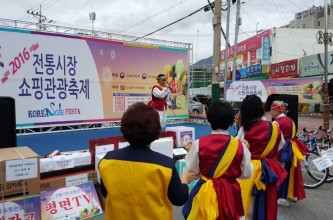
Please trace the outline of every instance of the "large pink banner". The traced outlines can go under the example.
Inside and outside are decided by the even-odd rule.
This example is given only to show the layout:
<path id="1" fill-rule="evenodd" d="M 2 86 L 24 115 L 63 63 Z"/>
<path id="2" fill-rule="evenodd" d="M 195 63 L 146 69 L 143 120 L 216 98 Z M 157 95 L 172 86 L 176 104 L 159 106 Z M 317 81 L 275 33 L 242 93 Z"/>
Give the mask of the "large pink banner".
<path id="1" fill-rule="evenodd" d="M 262 44 L 262 37 L 269 37 L 270 35 L 270 30 L 266 30 L 248 39 L 238 43 L 237 46 L 237 54 L 243 54 L 249 51 L 256 49 L 261 48 Z M 228 57 L 230 57 L 234 56 L 234 46 L 232 46 L 228 48 Z M 225 50 L 222 50 L 220 54 L 220 60 L 224 60 L 225 58 Z"/>
<path id="2" fill-rule="evenodd" d="M 157 83 L 156 78 L 158 74 L 165 73 L 171 89 L 172 108 L 168 109 L 168 118 L 188 118 L 188 105 L 187 101 L 188 89 L 188 71 L 189 51 L 185 48 L 176 48 L 120 42 L 91 38 L 84 36 L 70 36 L 51 33 L 17 30 L 2 28 L 0 32 L 0 95 L 14 97 L 16 105 L 16 128 L 77 124 L 99 123 L 119 121 L 127 108 L 135 102 L 148 102 L 151 98 L 151 88 Z"/>
<path id="3" fill-rule="evenodd" d="M 242 81 L 235 81 L 231 83 L 227 90 L 226 96 L 226 100 L 231 101 L 241 102 L 246 96 L 254 94 L 258 96 L 265 102 L 268 96 L 272 94 L 281 94 L 298 95 L 299 103 L 322 103 L 322 86 L 323 84 L 322 77 L 307 77 L 309 78 L 286 79 L 282 80 L 274 79 L 264 80 Z"/>

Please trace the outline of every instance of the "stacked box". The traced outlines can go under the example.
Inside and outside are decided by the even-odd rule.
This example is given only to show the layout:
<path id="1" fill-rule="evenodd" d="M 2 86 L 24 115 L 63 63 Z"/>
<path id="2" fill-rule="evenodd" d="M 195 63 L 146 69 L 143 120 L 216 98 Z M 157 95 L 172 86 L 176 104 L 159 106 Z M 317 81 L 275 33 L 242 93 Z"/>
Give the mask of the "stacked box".
<path id="1" fill-rule="evenodd" d="M 184 147 L 188 150 L 190 149 L 195 139 L 195 130 L 193 127 L 181 126 L 176 126 L 172 127 L 166 127 L 166 131 L 172 131 L 176 133 L 176 142 L 177 147 Z"/>
<path id="2" fill-rule="evenodd" d="M 39 155 L 38 155 L 28 147 L 14 147 L 10 148 L 4 148 L 0 149 L 0 194 L 1 200 L 8 198 L 23 196 L 32 196 L 40 194 L 40 188 L 35 186 L 37 186 L 40 184 L 39 159 Z"/>
<path id="3" fill-rule="evenodd" d="M 41 188 L 40 186 L 41 191 L 48 190 L 53 190 L 64 187 L 68 186 L 81 184 L 89 181 L 93 181 L 95 185 L 96 181 L 97 183 L 97 178 L 96 171 L 94 170 L 87 170 L 85 171 L 77 172 L 59 176 L 57 176 L 46 178 L 41 179 L 40 184 Z"/>

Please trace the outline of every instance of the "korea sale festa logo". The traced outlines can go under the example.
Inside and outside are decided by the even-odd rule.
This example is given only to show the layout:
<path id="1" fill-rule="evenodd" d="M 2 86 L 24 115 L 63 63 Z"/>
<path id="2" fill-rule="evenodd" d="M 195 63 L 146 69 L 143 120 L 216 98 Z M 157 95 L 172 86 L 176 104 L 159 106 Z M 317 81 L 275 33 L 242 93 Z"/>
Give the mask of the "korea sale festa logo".
<path id="1" fill-rule="evenodd" d="M 62 106 L 60 102 L 57 106 L 54 102 L 51 102 L 49 106 L 50 107 L 45 107 L 44 109 L 34 110 L 28 110 L 28 118 L 32 118 L 51 117 L 61 117 L 67 115 L 77 115 L 81 114 L 80 112 L 80 108 L 62 108 Z"/>

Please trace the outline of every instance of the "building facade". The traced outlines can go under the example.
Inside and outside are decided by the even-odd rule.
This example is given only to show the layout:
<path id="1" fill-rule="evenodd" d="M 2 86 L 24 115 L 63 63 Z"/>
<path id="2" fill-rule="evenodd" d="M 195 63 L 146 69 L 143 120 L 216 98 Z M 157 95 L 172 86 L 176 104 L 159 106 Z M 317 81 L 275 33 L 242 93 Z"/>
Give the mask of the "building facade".
<path id="1" fill-rule="evenodd" d="M 324 6 L 317 6 L 313 5 L 312 7 L 306 10 L 296 13 L 295 16 L 294 20 L 291 20 L 289 24 L 282 26 L 282 28 L 289 28 L 310 29 L 324 29 Z M 333 14 L 329 12 L 333 9 L 333 0 L 330 0 L 330 4 L 328 6 L 328 15 L 327 19 L 328 23 L 327 26 L 329 29 L 333 29 Z"/>

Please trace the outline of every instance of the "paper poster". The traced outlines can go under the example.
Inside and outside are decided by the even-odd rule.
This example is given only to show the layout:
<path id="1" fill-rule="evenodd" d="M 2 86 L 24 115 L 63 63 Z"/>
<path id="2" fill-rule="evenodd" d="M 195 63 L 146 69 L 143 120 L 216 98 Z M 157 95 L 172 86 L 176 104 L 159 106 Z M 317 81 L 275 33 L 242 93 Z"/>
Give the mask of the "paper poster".
<path id="1" fill-rule="evenodd" d="M 70 219 L 75 220 L 86 219 L 101 215 L 103 212 L 95 189 L 93 181 L 89 181 L 79 185 L 63 187 L 58 189 L 46 191 L 41 191 L 41 203 L 42 219 L 50 219 L 57 220 Z"/>
<path id="2" fill-rule="evenodd" d="M 2 200 L 0 202 L 0 219 L 3 220 L 39 220 L 41 219 L 40 206 L 40 197 L 38 196 L 33 196 L 29 197 L 22 197 L 14 199 Z"/>
<path id="3" fill-rule="evenodd" d="M 193 132 L 191 131 L 182 131 L 184 132 L 180 132 L 180 137 L 181 145 L 179 146 L 182 146 L 189 150 L 192 146 L 194 137 L 193 136 Z"/>

